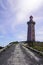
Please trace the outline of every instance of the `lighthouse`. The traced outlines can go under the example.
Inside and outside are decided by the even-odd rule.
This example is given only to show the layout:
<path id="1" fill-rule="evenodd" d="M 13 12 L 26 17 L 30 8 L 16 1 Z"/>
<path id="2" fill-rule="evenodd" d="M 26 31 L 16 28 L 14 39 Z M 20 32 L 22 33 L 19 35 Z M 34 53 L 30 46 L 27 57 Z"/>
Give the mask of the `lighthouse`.
<path id="1" fill-rule="evenodd" d="M 31 42 L 35 41 L 35 22 L 33 20 L 33 16 L 28 17 L 31 19 L 27 22 L 28 28 L 27 35 L 27 39 L 28 43 L 30 40 Z"/>

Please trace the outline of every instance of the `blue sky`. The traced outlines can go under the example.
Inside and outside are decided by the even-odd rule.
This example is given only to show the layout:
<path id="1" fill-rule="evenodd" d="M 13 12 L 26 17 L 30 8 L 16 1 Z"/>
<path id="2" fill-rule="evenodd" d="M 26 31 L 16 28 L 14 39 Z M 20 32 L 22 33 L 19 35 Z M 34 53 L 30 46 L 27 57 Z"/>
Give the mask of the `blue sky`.
<path id="1" fill-rule="evenodd" d="M 43 0 L 0 0 L 0 46 L 4 46 L 8 44 L 9 42 L 14 41 L 20 41 L 27 40 L 27 21 L 29 20 L 29 16 L 32 15 L 33 15 L 34 19 L 35 23 L 36 21 L 35 29 L 35 33 L 36 39 L 35 37 L 36 41 L 43 41 Z"/>

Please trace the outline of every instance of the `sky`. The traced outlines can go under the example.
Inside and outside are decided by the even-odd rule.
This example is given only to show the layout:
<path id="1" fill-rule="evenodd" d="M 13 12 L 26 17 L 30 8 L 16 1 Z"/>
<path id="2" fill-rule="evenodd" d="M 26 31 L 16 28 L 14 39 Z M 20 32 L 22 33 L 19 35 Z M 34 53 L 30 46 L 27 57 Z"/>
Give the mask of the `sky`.
<path id="1" fill-rule="evenodd" d="M 20 41 L 27 40 L 27 23 L 29 20 L 29 16 L 31 15 L 35 18 L 33 18 L 36 24 L 35 25 L 35 40 L 38 41 L 43 41 L 43 0 L 0 0 L 0 46 L 5 46 L 9 43 L 13 41 Z"/>

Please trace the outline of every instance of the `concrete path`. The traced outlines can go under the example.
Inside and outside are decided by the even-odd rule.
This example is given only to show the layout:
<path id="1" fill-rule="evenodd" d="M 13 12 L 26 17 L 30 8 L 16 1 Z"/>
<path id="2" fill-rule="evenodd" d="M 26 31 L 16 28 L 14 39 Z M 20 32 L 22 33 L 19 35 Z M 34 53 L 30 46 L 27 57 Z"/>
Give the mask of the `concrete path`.
<path id="1" fill-rule="evenodd" d="M 41 62 L 40 64 L 38 60 L 37 62 L 37 58 L 36 61 L 34 57 L 33 57 L 31 52 L 29 50 L 29 54 L 28 55 L 28 51 L 23 48 L 20 44 L 17 44 L 15 48 L 15 45 L 12 46 L 1 54 L 0 57 L 0 65 L 43 65 Z"/>

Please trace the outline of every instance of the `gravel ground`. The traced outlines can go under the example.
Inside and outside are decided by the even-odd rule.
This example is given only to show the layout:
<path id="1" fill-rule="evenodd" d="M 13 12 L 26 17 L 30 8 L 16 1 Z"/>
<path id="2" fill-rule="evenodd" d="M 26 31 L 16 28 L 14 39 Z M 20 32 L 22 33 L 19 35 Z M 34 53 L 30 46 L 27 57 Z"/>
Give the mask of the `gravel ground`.
<path id="1" fill-rule="evenodd" d="M 21 45 L 22 44 L 20 44 L 15 45 L 17 46 L 13 45 L 9 48 L 4 51 L 0 54 L 0 65 L 43 65 L 43 63 L 42 63 L 40 58 L 38 56 L 37 58 L 37 54 L 35 57 L 34 53 L 33 53 L 29 50 L 28 50 Z"/>

